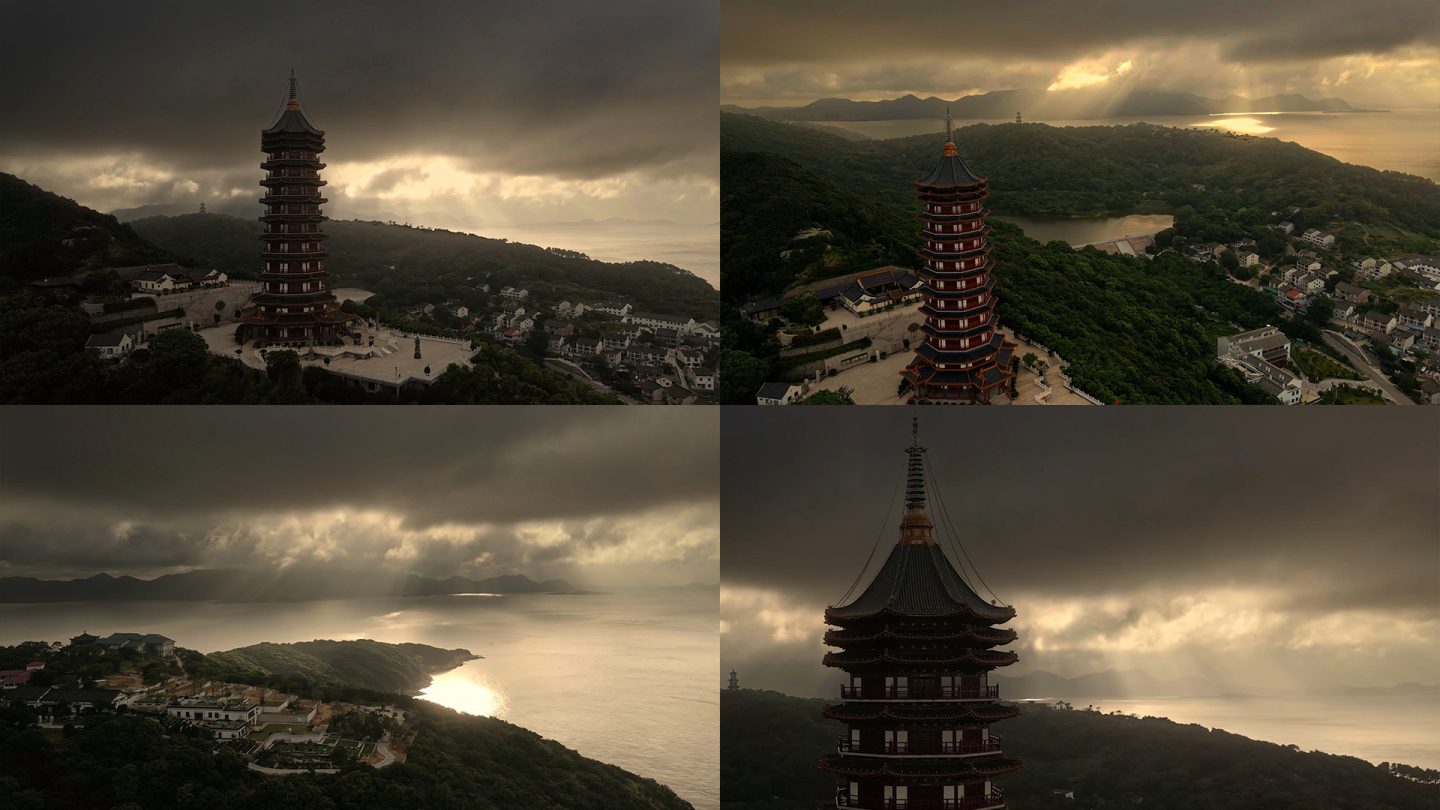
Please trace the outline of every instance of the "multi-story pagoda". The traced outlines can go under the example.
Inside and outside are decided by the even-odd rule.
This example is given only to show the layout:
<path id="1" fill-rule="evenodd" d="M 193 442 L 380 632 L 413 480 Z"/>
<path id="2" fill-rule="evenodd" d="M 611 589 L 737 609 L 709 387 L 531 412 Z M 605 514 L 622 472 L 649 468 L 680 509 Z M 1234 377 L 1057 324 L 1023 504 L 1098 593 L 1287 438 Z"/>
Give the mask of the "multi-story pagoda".
<path id="1" fill-rule="evenodd" d="M 322 186 L 320 154 L 325 150 L 325 133 L 312 126 L 301 110 L 293 71 L 285 110 L 271 127 L 262 131 L 262 150 L 267 158 L 260 166 L 266 173 L 261 185 L 265 188 L 262 242 L 265 247 L 260 255 L 264 265 L 258 277 L 263 286 L 239 317 L 258 344 L 302 345 L 327 342 L 349 335 L 347 323 L 356 317 L 341 311 L 335 296 L 325 289 L 327 251 L 321 224 L 327 220 L 320 207 L 329 201 L 320 196 Z"/>
<path id="2" fill-rule="evenodd" d="M 977 176 L 959 153 L 952 136 L 948 111 L 946 127 L 947 138 L 939 164 L 925 177 L 916 181 L 918 199 L 922 204 L 920 237 L 925 245 L 920 249 L 922 290 L 926 300 L 919 311 L 927 317 L 921 330 L 926 338 L 916 346 L 915 358 L 901 373 L 910 386 L 913 398 L 920 401 L 955 400 L 989 403 L 1014 376 L 1009 366 L 1017 346 L 997 330 L 990 249 L 986 236 L 989 232 L 983 200 L 988 193 L 986 179 Z"/>
<path id="3" fill-rule="evenodd" d="M 1018 715 L 1019 707 L 999 701 L 998 687 L 987 682 L 990 671 L 1017 661 L 1015 653 L 994 648 L 1015 641 L 1015 631 L 997 626 L 1015 617 L 1014 608 L 987 603 L 970 587 L 932 537 L 932 522 L 927 516 L 922 447 L 915 441 L 907 450 L 909 457 L 906 505 L 898 542 L 869 586 L 853 602 L 827 609 L 825 643 L 840 650 L 825 655 L 824 664 L 848 673 L 848 683 L 841 686 L 842 703 L 824 707 L 823 714 L 848 725 L 835 754 L 822 757 L 821 768 L 839 776 L 836 807 L 870 810 L 969 810 L 1004 807 L 1003 795 L 991 777 L 1020 768 L 1021 762 L 1003 755 L 1000 738 L 990 734 L 991 723 Z"/>

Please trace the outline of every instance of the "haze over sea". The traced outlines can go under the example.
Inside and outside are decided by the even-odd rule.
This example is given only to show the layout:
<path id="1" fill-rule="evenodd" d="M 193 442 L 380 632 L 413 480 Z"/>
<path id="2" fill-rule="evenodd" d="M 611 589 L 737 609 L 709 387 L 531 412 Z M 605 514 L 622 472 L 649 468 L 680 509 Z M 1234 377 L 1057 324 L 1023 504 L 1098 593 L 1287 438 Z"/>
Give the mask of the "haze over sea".
<path id="1" fill-rule="evenodd" d="M 1078 710 L 1092 704 L 1105 713 L 1116 711 L 1139 716 L 1166 717 L 1178 723 L 1192 723 L 1278 744 L 1357 757 L 1373 763 L 1398 762 L 1419 767 L 1440 768 L 1440 740 L 1435 731 L 1440 728 L 1440 697 L 1421 697 L 1328 695 L 1300 697 L 1185 697 L 1130 699 L 1095 698 L 1064 699 Z"/>
<path id="2" fill-rule="evenodd" d="M 445 648 L 464 648 L 484 658 L 438 676 L 423 696 L 461 711 L 494 716 L 560 742 L 582 754 L 662 782 L 700 810 L 718 810 L 718 702 L 712 682 L 719 655 L 715 590 L 653 589 L 607 594 L 565 595 L 469 595 L 279 603 L 104 602 L 47 604 L 0 604 L 0 645 L 29 640 L 67 640 L 83 631 L 100 634 L 119 631 L 158 632 L 175 639 L 178 645 L 208 653 L 263 642 L 367 638 L 387 642 L 417 642 Z"/>
<path id="3" fill-rule="evenodd" d="M 1037 120 L 1055 127 L 1113 126 L 1144 122 L 1171 127 L 1209 127 L 1289 141 L 1349 163 L 1419 175 L 1440 182 L 1440 110 L 1409 110 L 1371 113 L 1250 113 L 1217 115 L 1153 116 L 1075 120 Z M 921 120 L 888 120 L 884 121 L 827 121 L 815 123 L 847 129 L 879 140 L 943 131 L 943 121 Z M 1013 119 L 957 120 L 956 125 L 1013 123 Z"/>

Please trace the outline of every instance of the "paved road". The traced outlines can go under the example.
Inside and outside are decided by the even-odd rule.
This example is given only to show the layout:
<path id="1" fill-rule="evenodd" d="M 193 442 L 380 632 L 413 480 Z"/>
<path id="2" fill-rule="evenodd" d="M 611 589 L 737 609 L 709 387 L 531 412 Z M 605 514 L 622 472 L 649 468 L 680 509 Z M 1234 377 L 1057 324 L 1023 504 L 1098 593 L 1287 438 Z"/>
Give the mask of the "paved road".
<path id="1" fill-rule="evenodd" d="M 1356 368 L 1377 384 L 1385 395 L 1394 402 L 1401 405 L 1411 405 L 1416 404 L 1368 362 L 1361 350 L 1347 339 L 1327 330 L 1322 334 L 1326 344 L 1342 352 L 1354 363 Z"/>
<path id="2" fill-rule="evenodd" d="M 616 391 L 599 381 L 589 377 L 581 371 L 577 373 L 576 369 L 568 368 L 565 364 L 553 362 L 547 358 L 545 365 L 551 370 L 564 375 L 573 375 L 574 381 L 589 385 L 603 393 L 615 395 L 621 403 L 631 405 L 641 404 L 632 398 Z"/>

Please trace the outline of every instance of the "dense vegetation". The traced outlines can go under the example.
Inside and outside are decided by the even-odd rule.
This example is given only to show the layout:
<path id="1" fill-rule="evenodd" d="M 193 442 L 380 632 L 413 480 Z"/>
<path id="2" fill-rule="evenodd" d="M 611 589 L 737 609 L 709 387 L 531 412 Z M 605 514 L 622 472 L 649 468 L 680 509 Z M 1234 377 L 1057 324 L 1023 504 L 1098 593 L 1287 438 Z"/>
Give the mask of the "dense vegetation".
<path id="1" fill-rule="evenodd" d="M 192 674 L 221 677 L 227 673 L 236 675 L 222 679 L 249 683 L 246 673 L 256 673 L 303 677 L 314 681 L 344 684 L 391 693 L 407 693 L 430 685 L 430 673 L 451 669 L 475 657 L 465 650 L 444 650 L 426 645 L 409 643 L 393 644 L 362 639 L 339 641 L 321 640 L 286 644 L 264 643 L 203 656 L 205 661 L 187 661 L 187 667 L 194 666 L 201 670 Z"/>
<path id="2" fill-rule="evenodd" d="M 439 305 L 454 299 L 482 313 L 493 298 L 475 290 L 479 283 L 489 284 L 493 293 L 505 286 L 526 287 L 539 302 L 614 300 L 630 301 L 639 310 L 693 317 L 700 322 L 718 317 L 718 292 L 701 278 L 671 265 L 648 261 L 609 263 L 583 258 L 578 254 L 444 230 L 353 220 L 326 222 L 327 270 L 335 276 L 330 286 L 357 285 L 377 294 L 369 303 L 397 310 L 425 303 Z M 259 261 L 261 222 L 218 214 L 195 214 L 172 217 L 151 217 L 130 223 L 137 233 L 156 244 L 239 276 L 252 275 Z"/>
<path id="3" fill-rule="evenodd" d="M 156 246 L 137 234 L 130 225 L 120 223 L 113 217 L 79 205 L 73 201 L 43 190 L 12 175 L 0 173 L 0 294 L 9 294 L 24 284 L 41 278 L 69 275 L 80 271 L 98 268 L 178 261 L 177 255 Z"/>
<path id="4" fill-rule="evenodd" d="M 1006 753 L 1024 761 L 1024 768 L 997 780 L 1015 807 L 1081 810 L 1142 806 L 1178 810 L 1260 810 L 1332 807 L 1350 810 L 1415 810 L 1436 805 L 1436 785 L 1411 781 L 1412 771 L 1429 780 L 1435 773 L 1384 764 L 1377 766 L 1353 757 L 1301 751 L 1296 747 L 1263 742 L 1195 725 L 1181 725 L 1163 718 L 1135 718 L 1082 711 L 1041 711 L 1004 721 L 994 728 L 1004 739 Z M 724 810 L 811 810 L 833 799 L 836 779 L 815 767 L 821 754 L 834 752 L 836 738 L 845 732 L 842 723 L 820 719 L 822 701 L 793 698 L 774 692 L 744 690 L 721 692 L 721 786 Z M 1055 788 L 1073 791 L 1073 800 L 1052 794 Z"/>
<path id="5" fill-rule="evenodd" d="M 1440 238 L 1440 186 L 1428 178 L 1348 164 L 1290 142 L 1218 132 L 1135 125 L 1055 128 L 1044 124 L 972 125 L 955 130 L 955 140 L 970 164 L 990 181 L 987 204 L 995 213 L 1082 216 L 1135 209 L 1148 201 L 1172 211 L 1188 205 L 1199 211 L 1252 209 L 1267 222 L 1269 213 L 1292 206 L 1323 210 L 1327 221 L 1332 208 L 1341 207 L 1364 222 L 1393 225 L 1433 238 Z M 771 122 L 752 116 L 723 114 L 721 127 L 723 151 L 734 153 L 770 153 L 793 160 L 821 178 L 862 197 L 914 208 L 914 181 L 932 168 L 944 142 L 943 132 L 895 139 L 855 141 L 816 128 Z"/>
<path id="6" fill-rule="evenodd" d="M 1429 179 L 1347 165 L 1291 144 L 1145 126 L 1076 128 L 977 125 L 960 130 L 957 138 L 993 184 L 988 202 L 996 212 L 1089 214 L 1153 203 L 1176 211 L 1176 226 L 1161 235 L 1162 247 L 1185 240 L 1219 241 L 1251 237 L 1277 252 L 1285 247 L 1266 228 L 1272 207 L 1303 206 L 1296 221 L 1326 224 L 1336 209 L 1373 224 L 1374 240 L 1357 238 L 1352 256 L 1431 247 L 1440 232 L 1440 193 Z M 853 141 L 810 127 L 769 122 L 750 116 L 722 117 L 722 290 L 726 303 L 721 402 L 752 403 L 758 384 L 781 374 L 774 328 L 736 320 L 738 303 L 780 293 L 787 287 L 886 264 L 916 267 L 913 181 L 934 163 L 944 135 L 877 141 Z M 1232 370 L 1214 367 L 1214 337 L 1273 324 L 1325 353 L 1317 319 L 1292 318 L 1270 295 L 1229 281 L 1227 268 L 1214 262 L 1197 264 L 1167 250 L 1152 259 L 1111 256 L 1091 248 L 1077 252 L 1061 242 L 1042 245 L 1008 223 L 990 220 L 1001 324 L 1059 353 L 1078 387 L 1102 401 L 1127 403 L 1272 403 L 1276 400 Z M 795 235 L 812 228 L 822 232 L 797 241 Z M 1226 188 L 1194 188 L 1223 181 Z"/>
<path id="7" fill-rule="evenodd" d="M 496 719 L 466 716 L 426 702 L 400 699 L 415 716 L 417 735 L 407 751 L 407 762 L 377 770 L 365 765 L 349 765 L 337 774 L 299 774 L 276 778 L 248 770 L 244 757 L 228 748 L 215 749 L 195 731 L 165 732 L 155 720 L 127 714 L 91 718 L 84 726 L 56 736 L 34 728 L 27 708 L 0 711 L 0 805 L 18 810 L 177 809 L 238 810 L 303 806 L 312 810 L 401 810 L 443 807 L 509 810 L 518 806 L 540 810 L 619 808 L 665 810 L 691 807 L 663 785 L 586 757 L 524 729 Z"/>

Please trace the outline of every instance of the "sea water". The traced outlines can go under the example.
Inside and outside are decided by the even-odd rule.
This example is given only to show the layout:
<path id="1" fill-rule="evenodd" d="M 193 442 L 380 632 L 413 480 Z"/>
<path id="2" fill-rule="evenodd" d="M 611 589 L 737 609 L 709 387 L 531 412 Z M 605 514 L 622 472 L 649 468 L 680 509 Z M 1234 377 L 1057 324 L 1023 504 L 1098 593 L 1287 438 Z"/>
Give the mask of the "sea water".
<path id="1" fill-rule="evenodd" d="M 101 636 L 121 631 L 162 633 L 182 646 L 208 653 L 257 643 L 359 638 L 467 649 L 483 658 L 438 676 L 422 696 L 461 711 L 494 716 L 558 741 L 580 753 L 664 783 L 700 810 L 716 810 L 719 805 L 719 705 L 713 680 L 718 664 L 718 599 L 714 591 L 656 589 L 609 594 L 565 595 L 477 595 L 250 604 L 203 602 L 116 602 L 0 605 L 0 644 L 10 645 L 27 640 L 63 641 L 84 631 Z"/>

